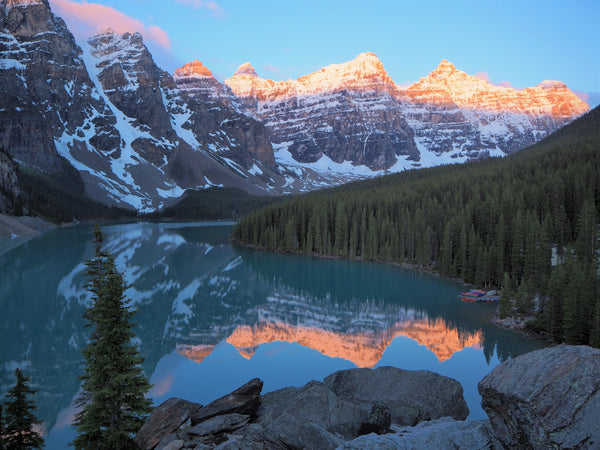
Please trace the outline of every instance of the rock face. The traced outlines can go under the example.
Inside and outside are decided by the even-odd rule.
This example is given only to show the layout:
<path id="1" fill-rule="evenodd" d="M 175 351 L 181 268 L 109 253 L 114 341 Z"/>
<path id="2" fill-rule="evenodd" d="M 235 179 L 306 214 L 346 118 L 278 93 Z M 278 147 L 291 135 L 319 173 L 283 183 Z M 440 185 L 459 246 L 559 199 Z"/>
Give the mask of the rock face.
<path id="1" fill-rule="evenodd" d="M 482 406 L 490 418 L 497 439 L 506 447 L 535 448 L 597 448 L 600 443 L 600 350 L 584 346 L 561 346 L 532 352 L 506 362 L 497 367 L 479 383 L 479 391 L 482 396 Z"/>
<path id="2" fill-rule="evenodd" d="M 219 415 L 236 413 L 246 415 L 253 418 L 256 414 L 261 402 L 260 394 L 262 389 L 263 383 L 260 379 L 256 378 L 226 396 L 216 400 L 199 410 L 191 416 L 191 424 L 195 425 L 215 416 Z"/>
<path id="3" fill-rule="evenodd" d="M 218 113 L 215 106 L 189 99 L 186 93 L 178 89 L 172 77 L 157 67 L 138 33 L 118 34 L 108 30 L 93 37 L 79 47 L 62 19 L 53 14 L 47 0 L 0 0 L 0 146 L 20 162 L 48 173 L 63 173 L 65 160 L 81 172 L 88 196 L 100 201 L 143 210 L 155 209 L 182 195 L 186 188 L 203 188 L 216 185 L 235 186 L 257 194 L 284 184 L 283 179 L 274 171 L 273 151 L 263 124 L 224 106 Z"/>
<path id="4" fill-rule="evenodd" d="M 561 82 L 545 81 L 533 88 L 521 90 L 497 86 L 458 70 L 449 61 L 443 61 L 436 70 L 407 88 L 397 86 L 388 75 L 379 59 L 372 53 L 363 53 L 351 62 L 326 67 L 315 73 L 291 81 L 276 81 L 261 79 L 249 64 L 244 65 L 229 79 L 225 81 L 239 100 L 240 109 L 265 122 L 277 148 L 287 150 L 297 162 L 313 163 L 325 156 L 337 163 L 348 161 L 355 165 L 366 165 L 369 169 L 397 171 L 407 168 L 462 161 L 489 155 L 502 156 L 519 150 L 535 142 L 586 111 L 588 107 Z"/>
<path id="5" fill-rule="evenodd" d="M 288 143 L 284 146 L 298 162 L 313 163 L 325 156 L 337 163 L 349 161 L 356 165 L 365 165 L 374 170 L 391 168 L 399 155 L 415 161 L 420 157 L 410 128 L 404 117 L 396 112 L 395 85 L 374 53 L 363 53 L 351 62 L 328 66 L 320 71 L 295 80 L 275 82 L 259 78 L 250 65 L 242 66 L 231 78 L 225 81 L 239 100 L 240 106 L 247 113 L 263 121 L 267 126 L 275 144 Z"/>
<path id="6" fill-rule="evenodd" d="M 458 420 L 463 420 L 469 415 L 469 410 L 464 399 L 462 386 L 455 380 L 427 371 L 409 371 L 391 367 L 382 367 L 375 369 L 354 369 L 337 372 L 325 378 L 324 385 L 338 397 L 358 406 L 368 414 L 374 402 L 380 402 L 389 408 L 392 422 L 398 424 L 412 426 L 423 421 L 433 420 L 448 416 Z"/>
<path id="7" fill-rule="evenodd" d="M 142 448 L 154 448 L 164 436 L 173 432 L 189 419 L 191 415 L 200 409 L 203 405 L 175 398 L 170 398 L 154 410 L 152 414 L 144 424 L 137 434 L 135 439 L 135 443 Z"/>
<path id="8" fill-rule="evenodd" d="M 288 387 L 264 395 L 259 413 L 258 423 L 278 434 L 284 441 L 287 435 L 289 416 L 311 428 L 323 429 L 331 433 L 337 433 L 348 438 L 356 436 L 361 423 L 366 417 L 369 411 L 365 412 L 358 406 L 348 401 L 339 398 L 321 382 L 313 381 L 300 388 Z M 286 422 L 286 426 L 279 430 L 275 430 L 275 424 L 282 420 Z"/>
<path id="9" fill-rule="evenodd" d="M 230 159 L 246 169 L 251 169 L 257 161 L 273 171 L 276 167 L 270 137 L 263 124 L 241 113 L 229 100 L 231 94 L 230 89 L 216 80 L 211 73 L 201 62 L 196 60 L 176 70 L 173 77 L 178 89 L 185 94 L 185 99 L 192 114 L 188 119 L 187 125 L 201 145 L 216 153 L 221 157 Z"/>
<path id="10" fill-rule="evenodd" d="M 20 215 L 23 211 L 19 203 L 19 199 L 23 194 L 19 184 L 18 167 L 11 157 L 0 149 L 0 214 Z"/>
<path id="11" fill-rule="evenodd" d="M 364 53 L 346 63 L 331 65 L 295 80 L 275 81 L 260 78 L 250 63 L 243 64 L 225 83 L 219 83 L 199 60 L 184 65 L 172 76 L 158 68 L 139 34 L 102 32 L 78 46 L 62 19 L 52 13 L 48 0 L 0 0 L 0 146 L 19 162 L 52 174 L 66 173 L 65 160 L 80 172 L 87 195 L 102 202 L 152 211 L 173 202 L 188 188 L 207 188 L 213 186 L 235 186 L 255 194 L 300 192 L 407 169 L 509 154 L 535 142 L 588 109 L 561 81 L 544 81 L 535 87 L 522 90 L 496 86 L 460 71 L 447 61 L 408 88 L 396 85 L 374 53 Z"/>

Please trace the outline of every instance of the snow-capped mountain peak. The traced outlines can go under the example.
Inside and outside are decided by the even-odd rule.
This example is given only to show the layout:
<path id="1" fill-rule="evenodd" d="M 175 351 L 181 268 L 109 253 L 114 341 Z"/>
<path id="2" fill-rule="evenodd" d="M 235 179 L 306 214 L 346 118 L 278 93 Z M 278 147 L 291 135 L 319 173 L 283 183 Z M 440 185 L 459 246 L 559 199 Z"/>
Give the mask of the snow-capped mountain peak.
<path id="1" fill-rule="evenodd" d="M 198 60 L 192 61 L 179 68 L 174 72 L 173 77 L 174 79 L 181 78 L 202 78 L 206 77 L 210 78 L 214 78 L 211 71 Z"/>
<path id="2" fill-rule="evenodd" d="M 9 8 L 23 6 L 39 5 L 44 4 L 44 0 L 6 0 L 3 2 L 7 8 Z"/>
<path id="3" fill-rule="evenodd" d="M 67 159 L 80 173 L 90 197 L 113 204 L 130 205 L 138 209 L 156 209 L 189 188 L 203 188 L 217 185 L 241 187 L 250 192 L 299 192 L 342 183 L 350 180 L 404 170 L 513 153 L 540 139 L 589 109 L 561 81 L 543 81 L 536 86 L 519 90 L 492 84 L 460 70 L 444 59 L 435 70 L 406 89 L 396 85 L 375 53 L 363 52 L 350 61 L 329 65 L 295 80 L 277 81 L 260 78 L 250 63 L 245 63 L 223 84 L 197 59 L 178 69 L 173 76 L 157 67 L 139 32 L 120 34 L 108 29 L 78 45 L 62 19 L 52 13 L 48 0 L 0 0 L 0 101 L 0 128 L 4 145 L 13 158 L 49 173 L 60 173 Z"/>
<path id="4" fill-rule="evenodd" d="M 247 63 L 242 64 L 236 71 L 233 76 L 236 77 L 258 77 L 256 71 L 252 65 L 248 62 L 245 62 Z"/>

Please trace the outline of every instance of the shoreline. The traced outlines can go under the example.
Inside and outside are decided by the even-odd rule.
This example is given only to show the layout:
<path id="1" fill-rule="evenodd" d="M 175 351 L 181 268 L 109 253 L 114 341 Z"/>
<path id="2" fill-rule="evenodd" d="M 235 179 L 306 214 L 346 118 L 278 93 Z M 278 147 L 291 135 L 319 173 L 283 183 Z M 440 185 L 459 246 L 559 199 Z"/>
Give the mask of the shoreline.
<path id="1" fill-rule="evenodd" d="M 278 251 L 271 251 L 266 248 L 244 243 L 236 239 L 230 239 L 232 244 L 251 249 L 270 253 L 296 255 L 327 259 L 363 262 L 370 262 L 378 264 L 385 264 L 419 272 L 436 277 L 459 283 L 467 287 L 479 288 L 478 286 L 468 283 L 461 279 L 446 277 L 435 271 L 411 264 L 377 260 L 368 260 L 360 258 L 347 258 L 330 255 L 322 255 L 314 253 L 309 254 L 301 253 L 294 253 Z M 491 324 L 500 329 L 510 330 L 518 333 L 527 339 L 535 339 L 543 341 L 549 347 L 558 345 L 546 336 L 535 332 L 526 328 L 527 322 L 535 318 L 535 316 L 522 316 L 518 315 L 510 316 L 504 319 L 499 318 L 497 306 L 496 310 L 489 320 Z"/>
<path id="2" fill-rule="evenodd" d="M 6 239 L 11 240 L 20 237 L 29 237 L 38 236 L 59 226 L 38 217 L 26 216 L 13 216 L 4 214 L 0 214 L 0 239 L 2 240 Z"/>

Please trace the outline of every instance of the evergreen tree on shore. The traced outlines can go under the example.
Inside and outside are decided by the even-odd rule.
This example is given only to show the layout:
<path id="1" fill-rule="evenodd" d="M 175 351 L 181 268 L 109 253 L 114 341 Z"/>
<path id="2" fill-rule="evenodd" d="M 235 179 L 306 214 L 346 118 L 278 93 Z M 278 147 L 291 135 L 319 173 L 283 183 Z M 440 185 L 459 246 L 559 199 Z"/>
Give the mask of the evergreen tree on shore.
<path id="1" fill-rule="evenodd" d="M 135 313 L 129 309 L 124 293 L 127 287 L 122 275 L 117 270 L 112 256 L 102 249 L 104 236 L 98 227 L 94 232 L 95 256 L 87 262 L 89 281 L 88 290 L 92 293 L 93 303 L 83 315 L 92 331 L 89 344 L 83 352 L 86 366 L 82 377 L 83 383 L 81 393 L 76 401 L 76 406 L 81 407 L 74 424 L 79 436 L 74 441 L 75 447 L 79 449 L 101 448 L 106 449 L 117 449 L 136 448 L 132 438 L 142 425 L 145 416 L 152 411 L 151 400 L 145 397 L 151 386 L 141 367 L 143 360 L 136 345 L 132 343 L 133 334 L 131 319 Z"/>
<path id="2" fill-rule="evenodd" d="M 18 367 L 15 371 L 16 385 L 5 395 L 8 399 L 4 404 L 4 415 L 0 410 L 0 435 L 2 444 L 0 447 L 9 450 L 15 449 L 42 448 L 44 445 L 44 440 L 33 428 L 34 425 L 42 423 L 34 416 L 33 412 L 36 408 L 35 404 L 32 400 L 28 400 L 28 396 L 32 395 L 38 391 L 29 387 L 30 377 L 25 377 Z"/>

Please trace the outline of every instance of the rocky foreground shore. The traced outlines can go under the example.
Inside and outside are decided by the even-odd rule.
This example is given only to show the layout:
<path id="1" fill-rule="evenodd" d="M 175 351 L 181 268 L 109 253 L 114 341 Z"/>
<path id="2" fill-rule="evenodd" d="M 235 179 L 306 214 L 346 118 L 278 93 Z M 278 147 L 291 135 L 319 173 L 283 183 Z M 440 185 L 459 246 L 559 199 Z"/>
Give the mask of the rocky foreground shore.
<path id="1" fill-rule="evenodd" d="M 313 381 L 300 388 L 291 387 L 261 395 L 262 381 L 256 378 L 232 393 L 205 406 L 172 397 L 156 408 L 136 437 L 137 444 L 144 449 L 178 450 L 184 448 L 201 449 L 382 449 L 439 448 L 489 449 L 510 448 L 600 448 L 600 350 L 584 346 L 561 346 L 532 352 L 499 365 L 478 384 L 483 406 L 490 420 L 464 421 L 469 413 L 460 384 L 455 380 L 427 371 L 408 371 L 390 367 L 371 369 L 354 369 L 336 372 L 321 382 Z"/>

